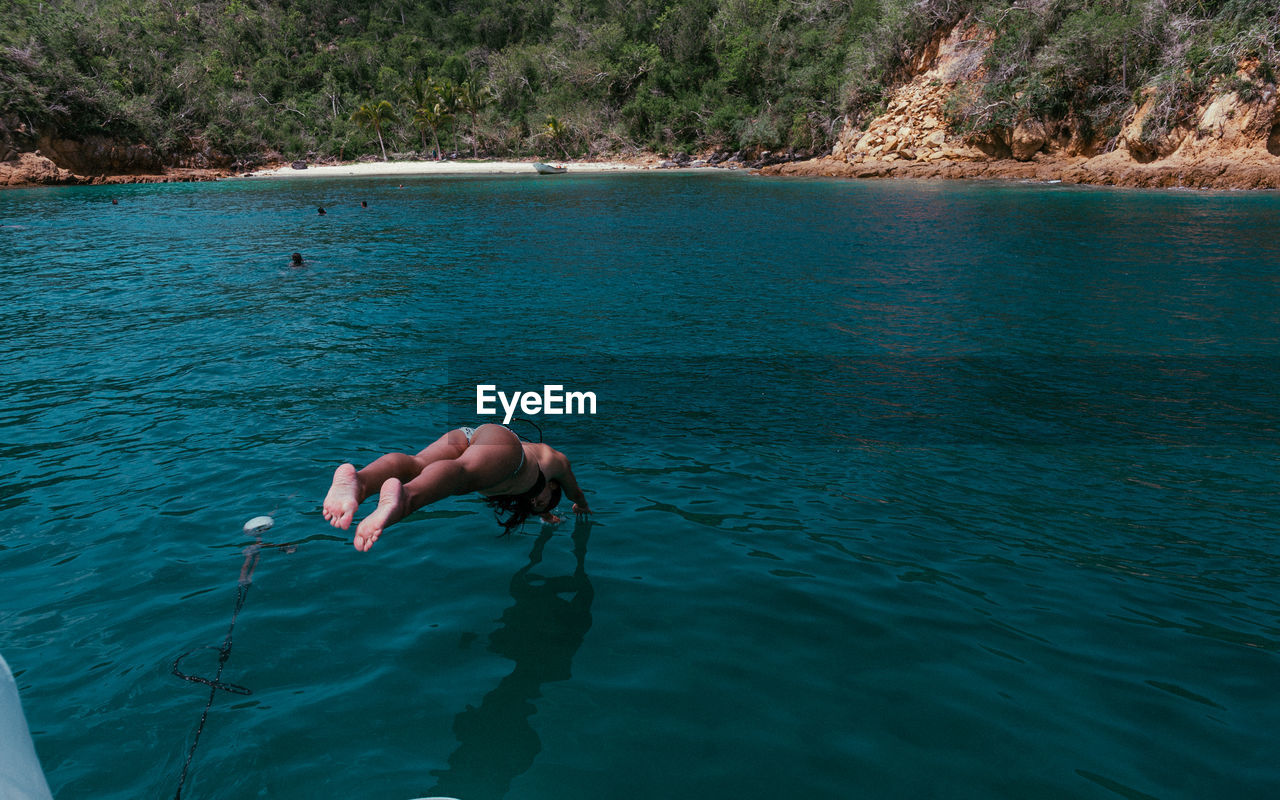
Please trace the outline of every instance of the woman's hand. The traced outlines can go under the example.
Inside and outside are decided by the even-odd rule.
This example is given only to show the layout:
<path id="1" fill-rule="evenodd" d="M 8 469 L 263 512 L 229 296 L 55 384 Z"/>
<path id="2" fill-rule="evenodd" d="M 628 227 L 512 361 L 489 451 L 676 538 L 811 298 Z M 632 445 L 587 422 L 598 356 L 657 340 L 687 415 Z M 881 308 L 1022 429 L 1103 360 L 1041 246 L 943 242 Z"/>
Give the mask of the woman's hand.
<path id="1" fill-rule="evenodd" d="M 573 512 L 578 518 L 582 518 L 592 513 L 584 499 L 583 503 L 573 503 Z"/>

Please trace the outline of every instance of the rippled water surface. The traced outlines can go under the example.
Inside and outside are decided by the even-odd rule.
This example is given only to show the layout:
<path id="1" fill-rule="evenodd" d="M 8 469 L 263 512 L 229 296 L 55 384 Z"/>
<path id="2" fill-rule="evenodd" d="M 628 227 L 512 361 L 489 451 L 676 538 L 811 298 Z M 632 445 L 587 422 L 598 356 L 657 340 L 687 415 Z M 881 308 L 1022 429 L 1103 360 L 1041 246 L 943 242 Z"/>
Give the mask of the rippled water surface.
<path id="1" fill-rule="evenodd" d="M 0 650 L 16 671 L 37 748 L 58 798 L 174 797 L 189 757 L 185 798 L 833 798 L 1274 797 L 1279 786 L 1280 549 L 1276 511 L 1280 413 L 1280 198 L 1267 194 L 1149 193 L 1016 185 L 772 181 L 734 174 L 255 182 L 0 192 Z M 422 447 L 449 426 L 473 423 L 476 383 L 514 390 L 554 383 L 599 395 L 595 417 L 539 417 L 547 441 L 570 456 L 596 515 L 503 539 L 478 501 L 457 497 L 409 517 L 363 555 L 319 516 L 334 465 Z M 220 678 L 252 694 L 216 693 L 198 743 L 194 737 L 211 692 L 170 670 L 212 677 L 237 604 L 250 516 L 273 515 Z"/>

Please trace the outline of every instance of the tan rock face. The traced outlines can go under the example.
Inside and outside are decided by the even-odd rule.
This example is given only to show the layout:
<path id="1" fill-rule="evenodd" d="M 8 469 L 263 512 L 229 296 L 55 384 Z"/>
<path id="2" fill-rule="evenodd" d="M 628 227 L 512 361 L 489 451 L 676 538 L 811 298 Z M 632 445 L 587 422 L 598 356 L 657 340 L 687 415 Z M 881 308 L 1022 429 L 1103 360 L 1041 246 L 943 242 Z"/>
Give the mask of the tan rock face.
<path id="1" fill-rule="evenodd" d="M 19 186 L 56 184 L 74 182 L 75 177 L 70 171 L 60 168 L 49 159 L 37 153 L 27 152 L 20 154 L 17 158 L 0 163 L 0 186 Z"/>
<path id="2" fill-rule="evenodd" d="M 1028 161 L 1049 142 L 1049 136 L 1046 126 L 1038 120 L 1027 120 L 1018 124 L 1012 133 L 1010 140 L 1010 147 L 1013 158 L 1020 161 Z"/>
<path id="3" fill-rule="evenodd" d="M 39 142 L 39 150 L 61 167 L 82 175 L 156 174 L 163 171 L 162 160 L 146 145 L 127 145 L 101 137 L 89 137 L 82 141 L 42 137 Z"/>
<path id="4" fill-rule="evenodd" d="M 1277 94 L 1275 85 L 1268 85 L 1255 97 L 1247 102 L 1234 92 L 1217 95 L 1200 111 L 1195 129 L 1180 142 L 1173 154 L 1177 158 L 1200 160 L 1241 156 L 1276 156 L 1271 150 L 1271 137 L 1277 121 Z"/>
<path id="5" fill-rule="evenodd" d="M 942 125 L 945 103 L 959 82 L 973 73 L 980 63 L 984 45 L 974 28 L 961 24 L 945 35 L 935 37 L 921 52 L 913 64 L 918 73 L 912 81 L 898 89 L 889 100 L 885 114 L 873 120 L 865 131 L 847 130 L 832 154 L 838 153 L 847 160 L 885 158 L 889 155 L 910 160 L 932 160 L 945 157 L 962 158 L 983 158 L 982 153 L 959 141 L 950 141 Z"/>

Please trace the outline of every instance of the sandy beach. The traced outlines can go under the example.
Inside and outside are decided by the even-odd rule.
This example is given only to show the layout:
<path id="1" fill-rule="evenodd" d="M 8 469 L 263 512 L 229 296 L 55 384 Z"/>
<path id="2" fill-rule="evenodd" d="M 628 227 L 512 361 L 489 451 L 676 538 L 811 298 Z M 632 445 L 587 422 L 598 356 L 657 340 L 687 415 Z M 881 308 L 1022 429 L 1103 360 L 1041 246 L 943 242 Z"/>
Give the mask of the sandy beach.
<path id="1" fill-rule="evenodd" d="M 444 175 L 536 174 L 534 162 L 446 160 L 442 161 L 408 161 L 351 163 L 336 165 L 310 165 L 305 169 L 296 169 L 289 165 L 255 171 L 238 177 L 248 179 L 275 178 L 370 177 L 394 176 L 398 177 Z M 565 167 L 567 173 L 593 173 L 642 170 L 658 168 L 659 163 L 655 158 L 654 163 L 613 161 L 601 162 L 542 162 Z"/>
<path id="2" fill-rule="evenodd" d="M 535 161 L 435 160 L 353 162 L 338 164 L 308 164 L 305 169 L 294 169 L 290 163 L 278 163 L 250 172 L 236 174 L 222 168 L 196 167 L 170 167 L 157 174 L 131 172 L 79 175 L 38 153 L 23 153 L 18 161 L 0 163 L 0 188 L 46 185 L 84 185 L 229 180 L 288 179 L 347 177 L 398 178 L 461 175 L 537 174 L 534 163 L 547 163 L 564 168 L 567 173 L 592 174 L 649 170 L 684 171 L 717 168 L 700 161 L 682 166 L 654 155 L 599 161 Z M 742 165 L 734 163 L 722 167 L 737 168 Z"/>

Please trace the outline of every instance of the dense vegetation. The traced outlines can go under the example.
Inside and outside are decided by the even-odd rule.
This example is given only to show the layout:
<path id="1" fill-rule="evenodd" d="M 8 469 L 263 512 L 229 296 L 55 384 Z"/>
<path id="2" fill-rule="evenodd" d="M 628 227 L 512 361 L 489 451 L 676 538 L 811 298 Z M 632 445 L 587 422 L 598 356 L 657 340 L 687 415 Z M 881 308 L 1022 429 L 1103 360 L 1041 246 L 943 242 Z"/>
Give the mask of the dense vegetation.
<path id="1" fill-rule="evenodd" d="M 977 13 L 994 40 L 986 59 L 986 73 L 976 97 L 955 98 L 957 109 L 952 121 L 959 128 L 979 131 L 1011 126 L 1028 117 L 1063 122 L 1085 137 L 1107 138 L 1117 133 L 1126 113 L 1153 94 L 1156 102 L 1143 131 L 1144 140 L 1157 141 L 1185 119 L 1196 101 L 1214 88 L 1238 90 L 1246 101 L 1274 86 L 1280 59 L 1280 5 L 1273 0 L 1103 0 L 1079 1 L 1025 0 L 1019 3 L 987 4 Z M 1247 78 L 1236 74 L 1247 66 Z"/>
<path id="2" fill-rule="evenodd" d="M 600 153 L 638 148 L 666 151 L 702 149 L 817 152 L 829 149 L 843 124 L 857 125 L 872 113 L 930 35 L 969 15 L 994 40 L 978 90 L 956 101 L 950 121 L 959 130 L 981 132 L 1036 116 L 1105 132 L 1146 85 L 1161 93 L 1151 135 L 1176 123 L 1195 97 L 1248 61 L 1257 76 L 1238 87 L 1249 92 L 1275 79 L 1280 38 L 1280 12 L 1271 0 L 569 0 L 5 0 L 6 22 L 0 29 L 0 99 L 5 119 L 69 138 L 101 134 L 179 154 L 204 144 L 238 159 L 274 151 L 286 156 L 349 157 L 386 152 L 453 150 L 488 155 Z"/>

